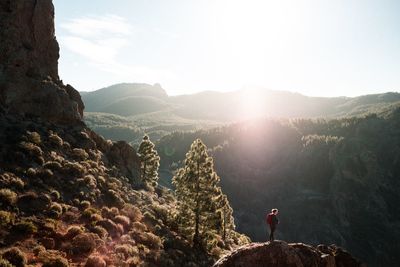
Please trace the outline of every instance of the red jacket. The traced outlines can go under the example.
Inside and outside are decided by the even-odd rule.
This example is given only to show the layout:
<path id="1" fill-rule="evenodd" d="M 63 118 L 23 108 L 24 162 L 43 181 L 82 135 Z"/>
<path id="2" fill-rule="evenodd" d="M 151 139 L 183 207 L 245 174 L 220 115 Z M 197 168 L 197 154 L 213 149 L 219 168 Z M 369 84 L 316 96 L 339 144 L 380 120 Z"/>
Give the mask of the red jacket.
<path id="1" fill-rule="evenodd" d="M 271 226 L 276 226 L 279 222 L 279 220 L 278 220 L 276 215 L 273 213 L 271 212 L 267 214 L 266 219 L 266 223 Z"/>

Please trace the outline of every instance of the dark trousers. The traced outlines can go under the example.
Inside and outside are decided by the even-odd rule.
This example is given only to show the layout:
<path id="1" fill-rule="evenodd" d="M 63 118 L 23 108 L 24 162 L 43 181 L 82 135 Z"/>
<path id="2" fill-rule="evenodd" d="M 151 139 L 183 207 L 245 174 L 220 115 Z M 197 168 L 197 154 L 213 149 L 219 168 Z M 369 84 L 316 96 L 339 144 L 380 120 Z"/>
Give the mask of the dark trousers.
<path id="1" fill-rule="evenodd" d="M 274 226 L 270 225 L 270 232 L 269 239 L 270 241 L 274 241 L 274 233 L 276 229 L 276 226 Z"/>

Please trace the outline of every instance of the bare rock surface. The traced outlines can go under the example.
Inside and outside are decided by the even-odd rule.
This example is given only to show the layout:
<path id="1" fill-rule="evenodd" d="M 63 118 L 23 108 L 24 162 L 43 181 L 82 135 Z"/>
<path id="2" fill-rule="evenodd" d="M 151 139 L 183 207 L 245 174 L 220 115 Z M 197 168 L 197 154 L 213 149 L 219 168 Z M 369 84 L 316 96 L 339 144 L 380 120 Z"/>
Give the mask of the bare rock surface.
<path id="1" fill-rule="evenodd" d="M 321 245 L 314 247 L 300 243 L 293 243 L 289 244 L 283 241 L 272 241 L 274 242 L 258 243 L 251 243 L 240 248 L 225 256 L 215 263 L 214 267 L 269 267 L 273 266 L 280 267 L 334 267 L 366 267 L 361 262 L 354 258 L 347 252 L 341 248 L 334 245 L 329 246 Z"/>
<path id="2" fill-rule="evenodd" d="M 65 86 L 59 78 L 58 71 L 59 46 L 55 37 L 54 20 L 54 7 L 51 0 L 0 0 L 0 112 L 6 113 L 37 116 L 55 122 L 76 122 L 82 119 L 84 106 L 79 93 L 70 85 Z"/>

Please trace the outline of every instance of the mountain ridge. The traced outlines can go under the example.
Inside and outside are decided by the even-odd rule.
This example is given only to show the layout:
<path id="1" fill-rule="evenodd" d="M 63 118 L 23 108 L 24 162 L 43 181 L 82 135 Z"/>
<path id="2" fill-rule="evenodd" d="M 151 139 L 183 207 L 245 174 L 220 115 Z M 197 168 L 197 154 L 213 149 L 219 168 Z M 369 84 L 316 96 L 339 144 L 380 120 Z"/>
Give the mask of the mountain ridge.
<path id="1" fill-rule="evenodd" d="M 238 105 L 247 97 L 253 97 L 242 109 L 250 109 L 252 104 L 259 105 L 259 116 L 298 117 L 308 118 L 325 117 L 337 117 L 342 116 L 357 115 L 357 109 L 368 110 L 379 107 L 383 105 L 400 101 L 400 94 L 396 92 L 389 92 L 385 93 L 364 95 L 355 97 L 318 97 L 308 96 L 293 92 L 264 89 L 252 90 L 240 90 L 227 92 L 211 91 L 205 91 L 192 94 L 177 95 L 169 96 L 165 90 L 158 84 L 154 85 L 135 83 L 124 83 L 114 85 L 84 94 L 83 99 L 87 106 L 86 112 L 104 112 L 101 101 L 107 101 L 112 102 L 117 98 L 120 100 L 127 97 L 147 96 L 149 94 L 163 101 L 170 106 L 175 105 L 175 112 L 183 118 L 198 119 L 212 119 L 218 121 L 232 122 L 244 118 L 243 115 L 237 112 Z M 98 100 L 107 92 L 115 96 L 111 99 L 106 99 Z M 112 113 L 118 115 L 126 115 L 114 110 L 110 109 L 105 113 Z M 148 112 L 144 111 L 139 114 L 144 114 Z M 97 100 L 99 103 L 93 107 Z M 158 91 L 158 95 L 153 92 Z M 161 107 L 158 111 L 162 111 Z"/>

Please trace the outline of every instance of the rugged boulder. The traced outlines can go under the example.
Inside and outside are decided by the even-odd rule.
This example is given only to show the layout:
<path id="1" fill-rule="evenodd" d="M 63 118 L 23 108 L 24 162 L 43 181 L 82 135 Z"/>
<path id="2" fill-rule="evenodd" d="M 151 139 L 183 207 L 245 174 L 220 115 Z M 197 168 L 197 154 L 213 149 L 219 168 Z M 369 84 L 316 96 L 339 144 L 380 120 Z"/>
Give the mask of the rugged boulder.
<path id="1" fill-rule="evenodd" d="M 0 112 L 7 113 L 14 113 L 37 116 L 55 122 L 72 122 L 81 121 L 83 114 L 84 105 L 79 94 L 72 86 L 63 84 L 58 75 L 59 46 L 55 37 L 54 20 L 54 7 L 51 0 L 0 0 Z"/>
<path id="2" fill-rule="evenodd" d="M 341 248 L 334 245 L 329 246 L 321 245 L 314 247 L 300 243 L 295 243 L 289 244 L 283 241 L 273 241 L 275 242 L 257 243 L 251 243 L 240 248 L 225 256 L 215 263 L 214 267 L 269 267 L 273 266 L 298 267 L 345 267 L 359 267 L 366 266 L 356 259 L 355 259 L 347 252 Z"/>

